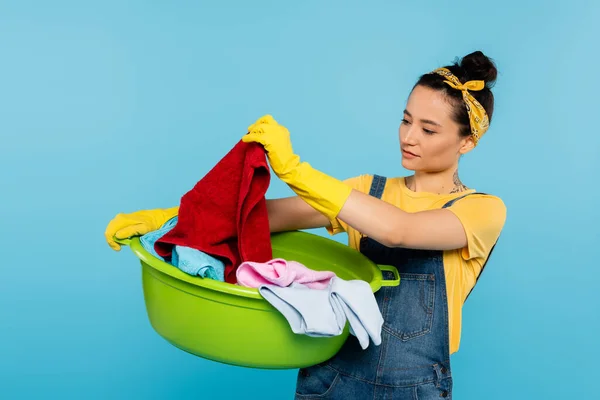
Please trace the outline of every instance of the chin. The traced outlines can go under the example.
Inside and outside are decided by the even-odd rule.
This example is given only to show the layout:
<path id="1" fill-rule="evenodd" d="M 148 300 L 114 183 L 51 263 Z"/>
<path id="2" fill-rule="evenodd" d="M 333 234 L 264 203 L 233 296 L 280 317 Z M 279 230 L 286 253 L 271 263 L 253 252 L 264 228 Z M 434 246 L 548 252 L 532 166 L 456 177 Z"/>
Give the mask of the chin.
<path id="1" fill-rule="evenodd" d="M 402 158 L 401 163 L 402 167 L 408 170 L 414 171 L 415 170 L 415 166 L 413 160 L 408 160 L 404 158 Z"/>

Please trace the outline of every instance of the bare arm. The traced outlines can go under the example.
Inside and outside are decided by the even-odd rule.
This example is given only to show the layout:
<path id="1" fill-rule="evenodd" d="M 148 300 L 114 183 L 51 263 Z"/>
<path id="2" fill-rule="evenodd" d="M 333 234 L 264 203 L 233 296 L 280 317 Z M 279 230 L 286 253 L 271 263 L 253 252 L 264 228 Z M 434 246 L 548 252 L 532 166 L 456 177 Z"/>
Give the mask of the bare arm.
<path id="1" fill-rule="evenodd" d="M 467 245 L 467 237 L 462 224 L 454 213 L 446 209 L 440 209 L 411 213 L 406 212 L 395 206 L 369 195 L 353 190 L 337 217 L 362 233 L 389 247 L 400 247 L 439 250 L 448 250 L 461 248 Z"/>
<path id="2" fill-rule="evenodd" d="M 291 197 L 276 199 L 270 199 L 266 200 L 270 230 L 272 232 L 278 232 L 303 229 L 307 229 L 325 227 L 330 225 L 329 219 L 314 209 L 298 196 Z"/>
<path id="3" fill-rule="evenodd" d="M 466 235 L 462 224 L 456 215 L 450 211 L 444 209 L 425 211 L 414 213 L 408 213 L 393 205 L 354 189 L 337 217 L 362 233 L 389 247 L 398 247 L 441 250 L 455 249 L 464 247 L 467 243 Z M 330 225 L 329 220 L 297 196 L 266 200 L 270 228 L 270 232 L 277 232 L 325 227 Z"/>

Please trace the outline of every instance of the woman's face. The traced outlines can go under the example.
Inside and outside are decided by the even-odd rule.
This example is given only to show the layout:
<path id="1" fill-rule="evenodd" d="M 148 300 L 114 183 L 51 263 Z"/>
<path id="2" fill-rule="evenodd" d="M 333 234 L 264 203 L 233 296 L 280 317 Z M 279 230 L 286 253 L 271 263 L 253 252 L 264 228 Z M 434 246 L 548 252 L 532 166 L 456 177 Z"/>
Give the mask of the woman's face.
<path id="1" fill-rule="evenodd" d="M 402 122 L 399 128 L 399 135 L 402 158 L 402 166 L 408 170 L 428 172 L 441 172 L 453 167 L 458 161 L 459 156 L 471 150 L 474 144 L 472 138 L 459 136 L 460 127 L 451 117 L 452 107 L 441 92 L 422 86 L 416 86 L 408 99 Z"/>

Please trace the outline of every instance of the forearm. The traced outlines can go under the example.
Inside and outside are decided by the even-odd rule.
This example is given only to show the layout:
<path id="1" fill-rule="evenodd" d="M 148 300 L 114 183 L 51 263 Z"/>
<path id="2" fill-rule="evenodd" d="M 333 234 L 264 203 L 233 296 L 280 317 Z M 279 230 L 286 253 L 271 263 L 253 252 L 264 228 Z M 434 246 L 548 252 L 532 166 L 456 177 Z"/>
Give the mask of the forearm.
<path id="1" fill-rule="evenodd" d="M 414 213 L 405 212 L 400 208 L 369 195 L 353 190 L 338 215 L 338 219 L 343 221 L 358 231 L 388 247 L 398 247 L 437 250 L 448 250 L 461 248 L 467 245 L 467 238 L 461 222 L 452 212 L 446 209 L 431 210 Z"/>
<path id="2" fill-rule="evenodd" d="M 409 213 L 408 213 L 393 205 L 371 196 L 353 189 L 338 215 L 338 219 L 343 221 L 356 230 L 388 247 L 393 247 L 401 242 L 402 230 L 407 228 Z"/>
<path id="3" fill-rule="evenodd" d="M 270 231 L 277 232 L 325 227 L 330 224 L 328 219 L 309 205 L 298 196 L 274 199 L 267 199 L 266 202 Z M 161 212 L 161 224 L 165 222 L 172 217 L 178 215 L 179 206 L 166 209 L 156 209 L 155 212 Z"/>
<path id="4" fill-rule="evenodd" d="M 323 215 L 309 205 L 298 196 L 274 199 L 267 199 L 266 201 L 270 230 L 272 232 L 277 232 L 325 227 L 329 225 L 329 220 Z M 179 214 L 179 206 L 166 209 L 160 209 L 152 210 L 161 215 L 160 220 L 161 225 L 169 219 Z"/>
<path id="5" fill-rule="evenodd" d="M 272 232 L 277 232 L 325 227 L 329 225 L 329 220 L 324 216 L 309 205 L 298 196 L 276 199 L 270 199 L 266 200 L 270 230 Z"/>

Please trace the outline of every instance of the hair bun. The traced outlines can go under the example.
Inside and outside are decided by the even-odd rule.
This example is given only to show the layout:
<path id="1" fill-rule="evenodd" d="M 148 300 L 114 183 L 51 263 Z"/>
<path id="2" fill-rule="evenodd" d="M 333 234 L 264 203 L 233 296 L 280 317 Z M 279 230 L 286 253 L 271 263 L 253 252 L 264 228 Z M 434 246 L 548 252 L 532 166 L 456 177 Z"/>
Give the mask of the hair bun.
<path id="1" fill-rule="evenodd" d="M 461 68 L 463 68 L 470 80 L 483 80 L 488 87 L 494 84 L 497 77 L 497 68 L 491 59 L 486 56 L 480 51 L 476 51 L 469 54 L 462 58 L 460 65 Z"/>

